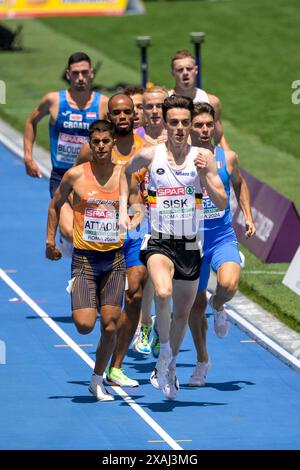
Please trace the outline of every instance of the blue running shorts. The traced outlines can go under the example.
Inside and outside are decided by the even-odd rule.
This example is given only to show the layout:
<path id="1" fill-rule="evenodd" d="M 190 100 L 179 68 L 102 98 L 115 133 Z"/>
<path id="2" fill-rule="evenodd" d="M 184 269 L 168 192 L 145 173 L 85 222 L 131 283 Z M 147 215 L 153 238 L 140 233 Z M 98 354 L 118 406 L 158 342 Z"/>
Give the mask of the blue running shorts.
<path id="1" fill-rule="evenodd" d="M 241 261 L 238 248 L 238 242 L 234 230 L 232 229 L 223 238 L 219 238 L 215 243 L 210 243 L 208 248 L 204 245 L 204 257 L 201 265 L 198 292 L 204 291 L 207 287 L 210 274 L 210 266 L 216 272 L 223 263 L 230 262 L 236 262 L 237 264 L 241 264 Z"/>

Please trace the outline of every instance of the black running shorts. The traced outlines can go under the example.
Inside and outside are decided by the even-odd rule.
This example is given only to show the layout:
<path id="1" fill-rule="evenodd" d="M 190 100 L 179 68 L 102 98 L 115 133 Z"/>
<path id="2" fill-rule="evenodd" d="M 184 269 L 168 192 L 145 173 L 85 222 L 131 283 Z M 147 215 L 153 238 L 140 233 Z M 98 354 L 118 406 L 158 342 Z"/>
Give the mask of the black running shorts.
<path id="1" fill-rule="evenodd" d="M 147 262 L 150 257 L 155 254 L 161 254 L 168 257 L 174 263 L 174 279 L 179 280 L 188 280 L 192 281 L 198 279 L 200 275 L 200 268 L 202 260 L 200 248 L 198 246 L 196 239 L 192 240 L 177 238 L 166 239 L 156 235 L 145 235 L 140 252 L 140 260 L 147 268 Z"/>

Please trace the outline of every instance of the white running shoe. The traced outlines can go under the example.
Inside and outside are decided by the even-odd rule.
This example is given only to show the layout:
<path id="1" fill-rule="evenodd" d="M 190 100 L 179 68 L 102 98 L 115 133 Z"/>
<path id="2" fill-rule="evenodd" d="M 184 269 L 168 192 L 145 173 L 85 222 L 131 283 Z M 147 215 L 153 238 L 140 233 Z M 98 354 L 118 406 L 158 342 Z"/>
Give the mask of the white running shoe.
<path id="1" fill-rule="evenodd" d="M 163 387 L 167 384 L 168 378 L 168 368 L 170 363 L 172 359 L 172 355 L 167 355 L 169 356 L 159 356 L 159 357 L 154 370 L 151 374 L 150 377 L 150 381 L 153 387 L 157 388 L 158 389 L 163 389 Z"/>
<path id="2" fill-rule="evenodd" d="M 209 358 L 207 363 L 205 363 L 197 362 L 196 366 L 193 373 L 190 378 L 188 385 L 190 386 L 197 387 L 201 387 L 205 386 L 206 382 L 206 377 L 208 372 L 211 367 L 211 363 Z"/>
<path id="3" fill-rule="evenodd" d="M 93 375 L 90 382 L 89 387 L 89 391 L 96 397 L 98 401 L 114 401 L 114 398 L 105 388 L 102 381 L 100 381 Z"/>
<path id="4" fill-rule="evenodd" d="M 212 295 L 209 301 L 209 305 L 211 309 L 214 316 L 214 330 L 216 334 L 219 338 L 223 338 L 227 336 L 229 329 L 229 324 L 227 314 L 224 308 L 220 311 L 217 311 L 213 306 L 213 298 L 214 296 Z"/>
<path id="5" fill-rule="evenodd" d="M 169 367 L 168 372 L 168 379 L 166 384 L 163 388 L 163 392 L 165 397 L 169 400 L 176 400 L 177 395 L 179 391 L 179 383 L 178 379 L 176 375 L 176 368 L 173 368 Z"/>

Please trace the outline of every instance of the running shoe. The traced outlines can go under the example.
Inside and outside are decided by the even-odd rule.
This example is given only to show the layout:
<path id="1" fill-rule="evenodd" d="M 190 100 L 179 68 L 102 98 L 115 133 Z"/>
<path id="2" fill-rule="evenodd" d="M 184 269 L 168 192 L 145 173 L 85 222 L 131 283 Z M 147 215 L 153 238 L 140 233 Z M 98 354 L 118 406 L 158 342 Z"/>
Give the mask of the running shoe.
<path id="1" fill-rule="evenodd" d="M 114 399 L 113 395 L 108 392 L 105 388 L 102 381 L 99 381 L 95 375 L 93 375 L 90 382 L 89 386 L 89 390 L 91 394 L 92 394 L 96 397 L 98 401 L 104 401 L 102 402 L 109 401 L 114 401 Z"/>
<path id="2" fill-rule="evenodd" d="M 229 324 L 227 314 L 224 308 L 220 311 L 217 311 L 213 306 L 213 298 L 214 296 L 212 295 L 209 301 L 209 305 L 211 309 L 214 316 L 214 330 L 216 334 L 219 338 L 223 338 L 227 336 L 229 329 Z"/>
<path id="3" fill-rule="evenodd" d="M 160 349 L 160 344 L 159 335 L 157 329 L 155 325 L 155 317 L 153 317 L 152 339 L 151 348 L 153 357 L 157 359 L 159 357 Z"/>
<path id="4" fill-rule="evenodd" d="M 176 400 L 177 395 L 179 391 L 179 383 L 178 379 L 176 375 L 176 368 L 173 368 L 169 367 L 168 372 L 168 376 L 166 385 L 163 388 L 163 392 L 165 397 L 169 400 Z"/>
<path id="5" fill-rule="evenodd" d="M 147 355 L 151 353 L 151 345 L 150 336 L 152 328 L 152 325 L 148 325 L 142 323 L 140 329 L 140 331 L 134 342 L 133 347 L 134 350 L 142 354 L 147 354 Z"/>
<path id="6" fill-rule="evenodd" d="M 125 375 L 122 369 L 120 368 L 115 368 L 113 367 L 106 371 L 106 375 L 105 380 L 107 384 L 116 386 L 127 387 L 135 387 L 139 386 L 139 385 L 138 381 L 131 379 Z"/>
<path id="7" fill-rule="evenodd" d="M 196 366 L 193 373 L 190 378 L 188 385 L 191 386 L 196 387 L 200 387 L 205 386 L 206 382 L 206 377 L 208 372 L 211 367 L 211 363 L 209 358 L 207 363 L 203 362 L 197 362 Z"/>
<path id="8" fill-rule="evenodd" d="M 172 355 L 171 354 L 167 356 L 161 356 L 159 357 L 154 370 L 153 371 L 150 376 L 150 381 L 153 387 L 159 389 L 164 389 L 162 388 L 166 385 L 168 378 L 168 368 L 170 363 L 172 359 Z"/>

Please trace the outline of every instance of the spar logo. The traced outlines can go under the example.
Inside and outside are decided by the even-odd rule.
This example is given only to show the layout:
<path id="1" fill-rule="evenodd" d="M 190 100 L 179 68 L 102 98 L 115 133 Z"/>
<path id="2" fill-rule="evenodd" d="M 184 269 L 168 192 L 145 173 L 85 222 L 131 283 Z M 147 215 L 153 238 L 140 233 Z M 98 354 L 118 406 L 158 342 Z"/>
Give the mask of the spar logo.
<path id="1" fill-rule="evenodd" d="M 79 144 L 81 145 L 85 144 L 86 140 L 87 139 L 83 136 L 79 136 L 62 133 L 60 133 L 60 140 L 65 143 Z"/>
<path id="2" fill-rule="evenodd" d="M 86 217 L 94 218 L 98 219 L 112 219 L 115 217 L 115 213 L 116 212 L 107 210 L 91 209 L 86 209 L 85 212 Z"/>
<path id="3" fill-rule="evenodd" d="M 175 188 L 158 188 L 157 193 L 158 197 L 162 197 L 167 196 L 171 197 L 174 196 L 185 196 L 186 192 L 184 187 L 177 187 Z"/>

